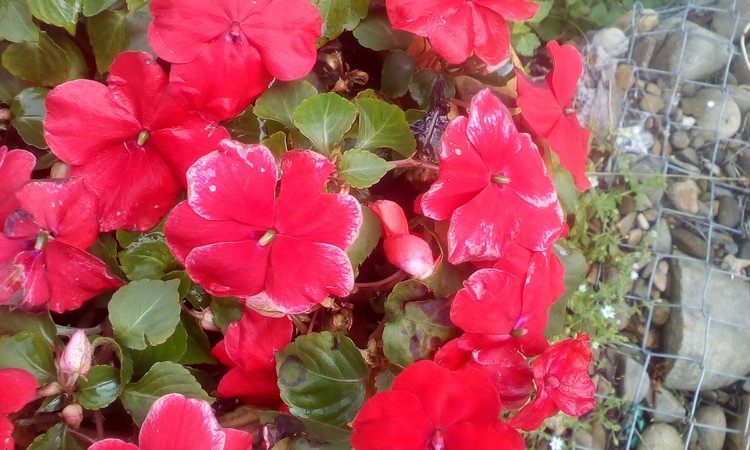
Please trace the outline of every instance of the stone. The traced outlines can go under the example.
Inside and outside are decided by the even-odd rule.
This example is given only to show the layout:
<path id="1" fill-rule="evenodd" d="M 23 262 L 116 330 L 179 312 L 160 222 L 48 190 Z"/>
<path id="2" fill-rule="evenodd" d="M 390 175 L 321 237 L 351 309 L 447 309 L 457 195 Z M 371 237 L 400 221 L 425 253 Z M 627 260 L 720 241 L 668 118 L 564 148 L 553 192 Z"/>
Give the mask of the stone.
<path id="1" fill-rule="evenodd" d="M 613 27 L 609 27 L 600 30 L 595 33 L 591 40 L 591 44 L 603 48 L 611 57 L 619 57 L 623 55 L 628 51 L 630 40 L 621 29 Z"/>
<path id="2" fill-rule="evenodd" d="M 700 160 L 698 155 L 695 149 L 691 147 L 688 147 L 674 154 L 679 159 L 694 166 L 700 165 Z"/>
<path id="3" fill-rule="evenodd" d="M 636 222 L 637 220 L 638 227 L 642 229 L 643 230 L 649 230 L 650 226 L 649 220 L 646 217 L 643 213 L 638 213 Z"/>
<path id="4" fill-rule="evenodd" d="M 672 31 L 651 60 L 651 66 L 655 69 L 663 70 L 676 74 L 679 67 L 683 79 L 698 80 L 707 78 L 724 68 L 729 61 L 730 51 L 729 53 L 730 44 L 726 38 L 695 23 L 688 21 L 684 23 L 684 31 L 680 29 L 682 22 L 682 17 L 677 17 L 660 25 L 659 29 Z M 685 46 L 683 55 L 683 39 Z"/>
<path id="5" fill-rule="evenodd" d="M 726 430 L 727 424 L 726 415 L 721 407 L 705 405 L 700 408 L 694 417 L 697 424 L 694 430 L 698 437 L 697 441 L 702 450 L 722 450 L 726 436 Z M 698 425 L 707 425 L 705 427 Z"/>
<path id="6" fill-rule="evenodd" d="M 748 434 L 744 434 L 743 435 L 750 411 L 750 394 L 746 394 L 741 396 L 740 406 L 741 416 L 732 416 L 728 422 L 728 428 L 740 431 L 738 433 L 729 433 L 727 438 L 725 447 L 729 450 L 747 450 L 750 436 Z"/>
<path id="7" fill-rule="evenodd" d="M 620 396 L 626 400 L 636 404 L 641 402 L 650 391 L 650 377 L 644 366 L 629 356 L 622 355 L 618 366 L 619 386 Z"/>
<path id="8" fill-rule="evenodd" d="M 685 446 L 683 439 L 677 430 L 669 425 L 661 423 L 657 423 L 650 426 L 643 431 L 637 450 L 684 450 Z"/>
<path id="9" fill-rule="evenodd" d="M 679 420 L 683 420 L 686 416 L 686 410 L 683 402 L 678 399 L 668 390 L 662 387 L 653 390 L 652 395 L 647 398 L 647 402 L 654 411 L 652 414 L 654 422 L 661 423 L 671 423 Z"/>
<path id="10" fill-rule="evenodd" d="M 671 134 L 670 138 L 670 142 L 675 149 L 683 149 L 687 148 L 690 144 L 690 138 L 687 132 L 683 130 L 678 130 Z"/>
<path id="11" fill-rule="evenodd" d="M 715 270 L 708 271 L 704 262 L 685 259 L 673 259 L 670 266 L 671 281 L 669 289 L 665 295 L 676 307 L 670 314 L 669 320 L 664 328 L 664 353 L 676 355 L 681 359 L 672 359 L 663 383 L 666 388 L 681 390 L 710 390 L 725 387 L 750 373 L 750 355 L 740 343 L 750 341 L 750 315 L 746 313 L 750 308 L 750 285 L 740 278 Z M 708 317 L 713 319 L 708 327 Z M 701 370 L 701 362 L 705 369 Z"/>
<path id="12" fill-rule="evenodd" d="M 737 104 L 740 110 L 741 114 L 745 114 L 750 108 L 750 85 L 743 84 L 738 86 L 732 85 L 728 85 L 728 90 L 731 95 L 733 99 Z"/>
<path id="13" fill-rule="evenodd" d="M 658 291 L 662 292 L 666 291 L 668 286 L 668 279 L 669 263 L 665 260 L 660 260 L 653 274 L 653 285 Z"/>
<path id="14" fill-rule="evenodd" d="M 655 29 L 659 24 L 659 18 L 658 14 L 655 10 L 646 8 L 640 11 L 638 18 L 635 21 L 636 30 L 640 33 L 646 33 Z M 635 12 L 636 11 L 631 10 L 622 15 L 613 22 L 613 26 L 625 30 L 632 28 Z"/>
<path id="15" fill-rule="evenodd" d="M 668 306 L 657 304 L 653 306 L 652 324 L 655 326 L 660 326 L 666 324 L 669 318 L 671 308 Z"/>
<path id="16" fill-rule="evenodd" d="M 730 40 L 736 40 L 740 38 L 743 28 L 750 20 L 750 1 L 746 0 L 721 0 L 713 7 L 717 9 L 713 16 L 711 26 L 712 30 L 720 34 Z M 739 13 L 739 17 L 732 13 L 734 7 L 735 12 Z"/>
<path id="17" fill-rule="evenodd" d="M 671 232 L 669 228 L 667 221 L 662 219 L 658 223 L 655 229 L 656 233 L 652 246 L 654 252 L 665 254 L 670 254 L 672 251 L 672 239 Z"/>
<path id="18" fill-rule="evenodd" d="M 738 105 L 732 97 L 723 93 L 719 88 L 707 88 L 700 91 L 693 97 L 683 98 L 681 104 L 684 112 L 696 118 L 696 125 L 709 131 L 701 133 L 704 137 L 711 137 L 715 131 L 720 138 L 729 138 L 734 136 L 740 128 L 742 115 Z"/>
<path id="19" fill-rule="evenodd" d="M 663 174 L 664 162 L 662 158 L 650 155 L 648 155 L 638 160 L 630 169 L 632 173 L 637 174 L 639 181 L 644 182 L 653 178 L 654 175 L 659 175 Z M 652 187 L 647 187 L 643 189 L 644 193 L 653 206 L 660 203 L 664 193 L 663 188 L 656 186 Z"/>
<path id="20" fill-rule="evenodd" d="M 630 231 L 633 227 L 637 216 L 637 212 L 631 212 L 622 217 L 622 218 L 618 224 L 618 230 L 622 236 L 627 236 Z"/>
<path id="21" fill-rule="evenodd" d="M 722 225 L 732 228 L 736 228 L 741 222 L 741 214 L 738 201 L 734 196 L 724 196 L 719 199 L 719 208 L 717 220 Z"/>
<path id="22" fill-rule="evenodd" d="M 686 179 L 683 181 L 675 182 L 668 188 L 667 193 L 668 197 L 676 209 L 692 214 L 697 214 L 699 211 L 698 197 L 700 193 L 700 189 L 693 179 Z"/>
<path id="23" fill-rule="evenodd" d="M 640 109 L 646 112 L 654 114 L 658 114 L 662 112 L 666 106 L 664 101 L 660 95 L 651 94 L 647 92 L 643 96 L 640 102 Z"/>
<path id="24" fill-rule="evenodd" d="M 703 238 L 684 228 L 677 228 L 671 231 L 671 235 L 677 248 L 678 249 L 688 255 L 701 259 L 705 259 L 708 253 L 707 243 Z"/>

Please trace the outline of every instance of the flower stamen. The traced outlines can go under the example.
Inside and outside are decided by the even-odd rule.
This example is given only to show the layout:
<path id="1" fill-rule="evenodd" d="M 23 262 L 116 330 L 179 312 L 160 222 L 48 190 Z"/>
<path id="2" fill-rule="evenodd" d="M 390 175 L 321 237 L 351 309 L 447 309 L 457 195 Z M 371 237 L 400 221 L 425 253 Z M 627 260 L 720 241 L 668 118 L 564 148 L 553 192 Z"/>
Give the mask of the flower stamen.
<path id="1" fill-rule="evenodd" d="M 492 178 L 492 182 L 496 184 L 509 184 L 511 180 L 510 179 L 509 177 L 502 175 L 497 174 L 499 175 L 493 175 Z"/>
<path id="2" fill-rule="evenodd" d="M 139 133 L 137 140 L 137 144 L 142 147 L 147 141 L 149 138 L 149 132 L 145 130 L 144 130 Z"/>
<path id="3" fill-rule="evenodd" d="M 261 246 L 265 246 L 272 242 L 276 236 L 276 231 L 272 229 L 270 229 L 265 232 L 265 234 L 259 239 L 259 243 Z"/>

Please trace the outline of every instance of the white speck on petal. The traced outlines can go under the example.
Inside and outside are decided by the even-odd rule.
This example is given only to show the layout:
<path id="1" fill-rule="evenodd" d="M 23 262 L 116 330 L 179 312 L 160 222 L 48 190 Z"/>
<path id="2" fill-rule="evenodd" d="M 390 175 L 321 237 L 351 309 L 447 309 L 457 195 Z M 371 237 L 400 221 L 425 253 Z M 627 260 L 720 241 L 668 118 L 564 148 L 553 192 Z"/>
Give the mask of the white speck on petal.
<path id="1" fill-rule="evenodd" d="M 209 187 L 209 191 L 211 192 L 215 192 L 217 188 L 216 187 L 215 185 L 210 185 Z"/>
<path id="2" fill-rule="evenodd" d="M 264 173 L 265 172 L 265 168 L 261 167 L 260 170 L 261 173 Z"/>
<path id="3" fill-rule="evenodd" d="M 461 156 L 462 152 L 460 149 L 456 148 L 454 151 L 454 152 L 456 155 L 457 156 Z"/>
<path id="4" fill-rule="evenodd" d="M 51 202 L 51 206 L 53 209 L 56 205 L 54 202 Z"/>
<path id="5" fill-rule="evenodd" d="M 117 211 L 116 214 L 118 216 L 119 216 L 123 213 L 121 211 Z"/>

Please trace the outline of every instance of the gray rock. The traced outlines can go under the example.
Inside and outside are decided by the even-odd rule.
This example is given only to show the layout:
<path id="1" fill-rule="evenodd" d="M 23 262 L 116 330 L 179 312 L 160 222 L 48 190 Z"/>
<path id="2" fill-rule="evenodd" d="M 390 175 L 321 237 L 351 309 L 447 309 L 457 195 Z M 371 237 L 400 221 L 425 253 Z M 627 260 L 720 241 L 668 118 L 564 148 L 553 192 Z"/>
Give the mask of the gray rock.
<path id="1" fill-rule="evenodd" d="M 743 27 L 750 21 L 750 1 L 746 0 L 736 0 L 736 5 L 734 0 L 720 0 L 715 7 L 716 11 L 713 16 L 711 27 L 714 31 L 731 40 L 739 39 L 741 35 Z M 735 11 L 740 14 L 738 19 L 732 12 L 732 6 L 735 6 Z"/>
<path id="2" fill-rule="evenodd" d="M 684 149 L 689 146 L 690 142 L 690 138 L 687 132 L 683 130 L 678 130 L 671 134 L 670 138 L 670 142 L 674 148 L 679 149 Z"/>
<path id="3" fill-rule="evenodd" d="M 706 405 L 701 407 L 695 416 L 695 420 L 698 424 L 706 426 L 696 426 L 694 430 L 697 432 L 698 442 L 702 450 L 722 450 L 726 436 L 727 421 L 726 416 L 722 408 L 715 406 L 710 406 Z"/>
<path id="4" fill-rule="evenodd" d="M 730 67 L 731 73 L 737 80 L 740 85 L 746 84 L 750 84 L 750 69 L 745 62 L 743 57 L 741 54 L 737 53 L 734 58 Z"/>
<path id="5" fill-rule="evenodd" d="M 625 54 L 629 47 L 629 39 L 621 29 L 613 27 L 610 27 L 597 31 L 591 39 L 591 43 L 604 49 L 610 56 L 619 57 Z"/>
<path id="6" fill-rule="evenodd" d="M 636 28 L 639 33 L 646 33 L 655 29 L 659 24 L 659 17 L 657 12 L 652 9 L 641 9 L 637 19 L 635 19 L 635 24 Z M 613 26 L 614 26 L 623 30 L 627 30 L 631 29 L 634 21 L 635 11 L 631 10 L 621 16 L 613 22 Z"/>
<path id="7" fill-rule="evenodd" d="M 686 414 L 686 410 L 683 402 L 678 399 L 668 390 L 662 387 L 653 390 L 652 395 L 647 398 L 647 401 L 654 411 L 652 414 L 654 422 L 661 423 L 671 423 L 685 418 Z"/>
<path id="8" fill-rule="evenodd" d="M 685 446 L 684 441 L 676 429 L 666 424 L 658 423 L 650 426 L 644 430 L 636 450 L 683 450 Z"/>
<path id="9" fill-rule="evenodd" d="M 741 218 L 741 214 L 738 202 L 734 196 L 727 196 L 720 198 L 719 203 L 718 222 L 723 225 L 731 228 L 735 228 L 740 224 Z"/>
<path id="10" fill-rule="evenodd" d="M 727 88 L 733 99 L 737 104 L 741 112 L 741 114 L 745 114 L 750 108 L 750 85 L 743 84 L 738 86 L 734 85 L 729 85 Z"/>
<path id="11" fill-rule="evenodd" d="M 740 343 L 750 341 L 750 315 L 746 313 L 750 308 L 750 286 L 742 279 L 714 270 L 709 273 L 704 262 L 674 259 L 670 268 L 671 284 L 666 296 L 673 303 L 680 306 L 671 311 L 669 320 L 664 329 L 664 341 L 665 353 L 676 355 L 683 359 L 672 359 L 663 383 L 666 388 L 681 390 L 696 390 L 703 372 L 700 391 L 723 388 L 750 373 L 750 355 Z M 713 319 L 708 327 L 709 317 Z"/>
<path id="12" fill-rule="evenodd" d="M 684 113 L 695 117 L 697 126 L 710 131 L 701 133 L 704 137 L 712 137 L 713 132 L 716 132 L 720 137 L 727 138 L 734 136 L 739 129 L 741 122 L 741 112 L 738 105 L 732 97 L 723 93 L 720 89 L 714 88 L 707 88 L 700 91 L 693 97 L 683 98 L 681 103 Z"/>
<path id="13" fill-rule="evenodd" d="M 677 249 L 688 255 L 701 259 L 705 259 L 708 253 L 707 243 L 703 238 L 684 228 L 676 228 L 671 231 L 672 238 Z"/>
<path id="14" fill-rule="evenodd" d="M 619 384 L 620 396 L 626 400 L 636 403 L 640 403 L 650 391 L 650 378 L 643 365 L 628 356 L 622 355 L 618 367 Z"/>
<path id="15" fill-rule="evenodd" d="M 696 182 L 691 179 L 684 179 L 686 180 L 673 183 L 667 190 L 667 195 L 672 202 L 676 209 L 692 214 L 697 214 L 699 211 L 698 197 L 700 193 L 700 189 L 696 183 Z"/>
<path id="16" fill-rule="evenodd" d="M 731 416 L 728 422 L 729 428 L 741 431 L 738 433 L 730 433 L 726 438 L 727 443 L 726 448 L 729 450 L 747 450 L 748 446 L 748 434 L 743 434 L 750 412 L 750 395 L 746 394 L 741 397 L 741 416 Z"/>
<path id="17" fill-rule="evenodd" d="M 672 249 L 672 241 L 671 232 L 667 223 L 666 220 L 660 220 L 655 230 L 656 232 L 656 236 L 653 242 L 653 250 L 660 253 L 667 254 L 671 253 Z"/>
<path id="18" fill-rule="evenodd" d="M 678 29 L 683 19 L 679 17 L 674 20 L 666 21 L 657 28 L 662 29 L 674 29 L 670 34 L 651 60 L 651 64 L 653 68 L 676 73 L 679 65 L 682 78 L 693 80 L 704 79 L 714 74 L 725 66 L 729 60 L 729 43 L 726 38 L 720 35 L 689 21 L 684 24 L 684 31 Z M 683 54 L 683 39 L 686 40 Z"/>
<path id="19" fill-rule="evenodd" d="M 653 178 L 653 175 L 659 175 L 663 174 L 664 162 L 662 158 L 650 155 L 647 155 L 636 162 L 630 169 L 632 173 L 639 174 L 638 179 L 643 182 Z M 652 205 L 656 205 L 660 203 L 664 193 L 664 189 L 657 186 L 644 188 L 644 192 Z"/>

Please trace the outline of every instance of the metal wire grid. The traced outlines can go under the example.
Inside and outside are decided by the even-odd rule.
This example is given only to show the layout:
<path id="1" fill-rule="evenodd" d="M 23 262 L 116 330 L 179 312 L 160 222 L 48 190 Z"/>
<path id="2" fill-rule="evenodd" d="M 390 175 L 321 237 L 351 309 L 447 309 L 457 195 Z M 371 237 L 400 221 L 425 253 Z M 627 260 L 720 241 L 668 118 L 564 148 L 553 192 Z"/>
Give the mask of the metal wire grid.
<path id="1" fill-rule="evenodd" d="M 729 58 L 722 73 L 708 81 L 687 80 L 682 76 L 689 31 L 686 24 L 691 18 L 727 11 L 724 6 L 705 1 L 690 0 L 683 5 L 658 12 L 660 19 L 681 18 L 681 26 L 677 29 L 666 30 L 658 29 L 644 33 L 637 30 L 636 22 L 647 13 L 640 4 L 636 5 L 631 28 L 630 47 L 624 62 L 632 69 L 634 80 L 667 79 L 672 87 L 665 109 L 658 114 L 642 110 L 634 100 L 642 96 L 642 86 L 635 82 L 624 96 L 619 128 L 643 125 L 653 119 L 661 130 L 655 138 L 662 144 L 661 155 L 642 155 L 658 160 L 662 175 L 672 178 L 697 178 L 708 184 L 709 197 L 707 210 L 694 215 L 671 207 L 666 200 L 656 205 L 657 215 L 651 230 L 659 230 L 661 221 L 690 228 L 703 236 L 706 243 L 705 257 L 701 259 L 651 247 L 654 269 L 660 261 L 688 263 L 698 261 L 705 265 L 707 273 L 699 304 L 692 306 L 663 302 L 653 296 L 653 291 L 655 269 L 646 274 L 646 296 L 636 293 L 628 295 L 627 300 L 645 314 L 645 324 L 639 342 L 621 347 L 620 352 L 638 355 L 643 366 L 634 399 L 641 397 L 645 386 L 653 385 L 661 367 L 685 360 L 699 374 L 694 391 L 681 391 L 685 397 L 686 415 L 670 415 L 678 421 L 672 424 L 681 432 L 686 450 L 700 448 L 694 442 L 699 430 L 720 430 L 728 433 L 723 448 L 741 450 L 736 446 L 728 444 L 731 435 L 744 436 L 748 440 L 750 402 L 743 404 L 739 399 L 743 383 L 748 381 L 747 374 L 719 373 L 707 368 L 712 332 L 718 327 L 736 327 L 742 329 L 750 329 L 746 323 L 737 322 L 713 313 L 711 306 L 706 301 L 708 291 L 715 279 L 728 276 L 746 278 L 719 268 L 713 254 L 713 247 L 725 243 L 727 238 L 739 243 L 750 241 L 750 233 L 744 211 L 738 229 L 721 225 L 714 220 L 714 202 L 720 195 L 734 195 L 745 203 L 750 199 L 750 190 L 744 184 L 716 176 L 714 171 L 719 153 L 749 150 L 746 157 L 750 157 L 750 144 L 743 140 L 719 137 L 719 120 L 715 129 L 704 129 L 693 127 L 713 134 L 714 139 L 707 164 L 696 173 L 696 168 L 683 164 L 665 151 L 672 132 L 687 128 L 673 118 L 683 87 L 690 85 L 696 88 L 719 88 L 723 94 L 719 117 L 724 118 L 727 100 L 730 96 L 728 85 L 731 61 L 743 56 L 729 39 L 718 43 L 727 47 Z M 648 346 L 649 334 L 659 332 L 654 324 L 654 305 L 672 309 L 671 313 L 698 314 L 704 319 L 703 351 L 694 358 L 670 354 Z M 662 39 L 672 33 L 682 33 L 682 44 L 678 66 L 674 73 L 638 65 L 633 57 L 638 39 L 647 36 Z M 605 449 L 636 448 L 642 431 L 641 417 L 651 418 L 658 411 L 642 401 L 625 407 L 618 445 L 610 438 Z M 723 390 L 732 401 L 718 402 L 712 391 L 700 392 L 706 377 L 713 374 L 739 380 Z M 727 428 L 697 421 L 696 413 L 701 405 L 714 405 L 723 408 L 727 418 Z M 735 0 L 730 3 L 734 27 L 732 35 L 736 36 L 746 24 L 739 24 L 740 15 Z M 737 357 L 750 358 L 750 342 L 737 342 Z M 749 114 L 744 114 L 740 136 L 747 132 Z M 634 157 L 624 152 L 613 161 Z M 750 450 L 750 443 L 741 448 Z M 590 447 L 575 446 L 582 450 Z"/>

